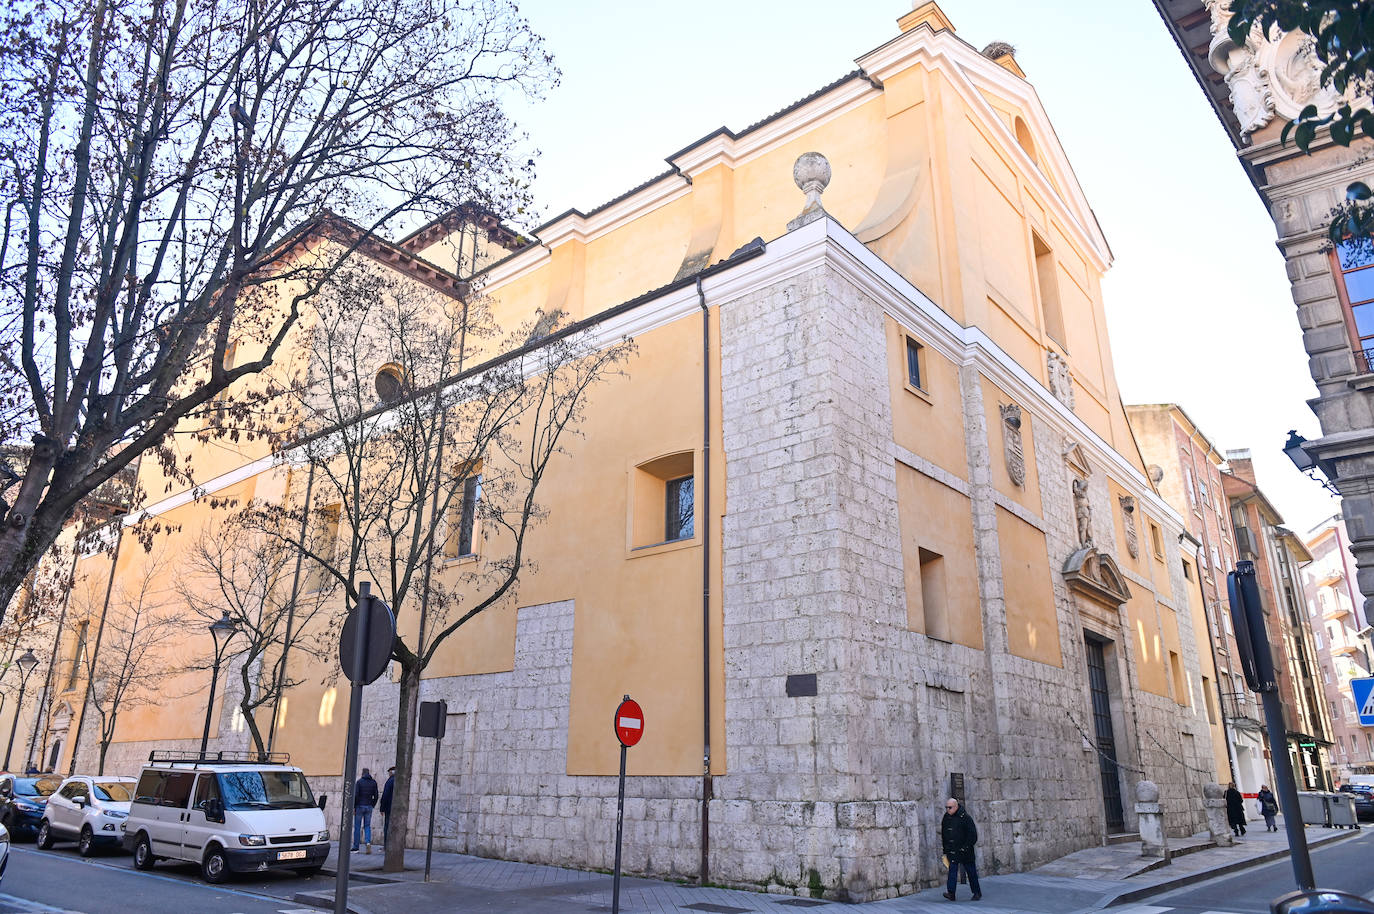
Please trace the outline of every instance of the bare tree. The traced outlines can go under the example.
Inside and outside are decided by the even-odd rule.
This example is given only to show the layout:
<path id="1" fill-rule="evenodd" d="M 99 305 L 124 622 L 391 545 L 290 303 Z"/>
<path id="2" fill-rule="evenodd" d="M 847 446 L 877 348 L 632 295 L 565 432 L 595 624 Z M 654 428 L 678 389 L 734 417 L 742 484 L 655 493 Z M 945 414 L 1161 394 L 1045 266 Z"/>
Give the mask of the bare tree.
<path id="1" fill-rule="evenodd" d="M 159 551 L 145 558 L 134 575 L 123 575 L 117 581 L 98 624 L 102 632 L 97 650 L 84 651 L 74 660 L 88 684 L 85 707 L 95 710 L 98 741 L 97 773 L 103 775 L 106 757 L 122 712 L 167 700 L 166 679 L 180 670 L 179 660 L 170 652 L 180 640 L 184 624 L 177 614 L 178 602 L 166 579 L 168 573 L 166 556 Z M 73 598 L 75 611 L 89 619 L 100 616 L 99 590 L 78 590 Z"/>
<path id="2" fill-rule="evenodd" d="M 525 537 L 545 513 L 537 499 L 540 485 L 566 434 L 575 434 L 593 385 L 621 371 L 633 345 L 625 340 L 597 350 L 575 326 L 556 331 L 556 316 L 540 316 L 503 338 L 481 297 L 453 299 L 376 268 L 359 267 L 337 273 L 317 301 L 321 318 L 309 340 L 314 384 L 299 391 L 305 439 L 294 443 L 315 472 L 315 489 L 307 535 L 293 541 L 320 575 L 336 581 L 353 605 L 360 581 L 369 580 L 399 618 L 415 617 L 414 636 L 398 635 L 392 653 L 401 670 L 396 722 L 396 781 L 385 867 L 393 872 L 403 867 L 420 680 L 441 645 L 477 614 L 513 598 L 521 572 L 529 566 Z M 273 522 L 270 527 L 287 536 L 297 527 Z M 468 368 L 474 349 L 486 354 L 485 360 Z"/>
<path id="3" fill-rule="evenodd" d="M 282 694 L 305 681 L 291 674 L 291 662 L 323 660 L 332 655 L 335 644 L 331 629 L 336 608 L 317 588 L 308 599 L 299 599 L 302 584 L 294 566 L 298 553 L 282 536 L 266 535 L 237 514 L 217 525 L 204 528 L 185 552 L 185 574 L 178 579 L 178 591 L 201 628 L 227 614 L 237 628 L 227 660 L 237 667 L 240 680 L 239 710 L 259 755 L 269 751 L 269 740 L 264 735 L 257 716 L 261 708 L 274 709 Z M 294 526 L 299 524 L 295 517 L 283 516 L 283 521 Z M 334 589 L 331 582 L 323 581 L 325 593 Z"/>
<path id="4" fill-rule="evenodd" d="M 374 232 L 395 222 L 436 215 L 458 201 L 470 200 L 497 212 L 518 213 L 526 201 L 529 169 L 498 100 L 507 87 L 537 94 L 557 76 L 551 60 L 510 0 L 51 0 L 10 6 L 0 16 L 0 284 L 0 456 L 0 615 L 81 502 L 144 452 L 155 451 L 175 478 L 188 472 L 165 442 L 181 421 L 232 385 L 270 365 L 317 286 L 351 250 L 375 242 Z M 331 222 L 330 212 L 341 212 L 362 228 L 334 247 L 295 244 Z"/>

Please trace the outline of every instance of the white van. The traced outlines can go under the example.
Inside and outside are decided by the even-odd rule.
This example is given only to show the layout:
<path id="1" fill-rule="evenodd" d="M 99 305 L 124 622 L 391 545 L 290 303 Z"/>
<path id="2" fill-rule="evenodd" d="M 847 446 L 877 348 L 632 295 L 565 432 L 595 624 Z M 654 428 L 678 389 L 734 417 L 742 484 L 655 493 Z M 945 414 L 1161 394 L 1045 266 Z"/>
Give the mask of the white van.
<path id="1" fill-rule="evenodd" d="M 160 859 L 197 862 L 207 883 L 221 883 L 232 873 L 288 868 L 309 876 L 319 871 L 331 846 L 325 818 L 301 770 L 289 765 L 289 756 L 277 752 L 264 761 L 255 753 L 217 753 L 200 758 L 155 750 L 140 775 L 124 826 L 123 845 L 133 852 L 136 867 L 147 871 Z"/>

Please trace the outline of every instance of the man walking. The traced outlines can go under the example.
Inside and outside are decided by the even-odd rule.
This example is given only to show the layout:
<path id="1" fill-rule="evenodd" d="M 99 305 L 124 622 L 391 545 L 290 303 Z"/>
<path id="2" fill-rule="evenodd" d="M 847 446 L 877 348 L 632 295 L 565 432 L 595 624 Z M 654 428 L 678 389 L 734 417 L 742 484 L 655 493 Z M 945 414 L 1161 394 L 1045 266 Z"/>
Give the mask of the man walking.
<path id="1" fill-rule="evenodd" d="M 354 832 L 351 850 L 357 852 L 361 840 L 365 838 L 366 853 L 372 853 L 371 838 L 371 816 L 378 799 L 378 788 L 368 769 L 364 768 L 361 776 L 355 785 L 354 802 Z"/>
<path id="2" fill-rule="evenodd" d="M 394 788 L 394 778 L 395 766 L 388 768 L 388 776 L 382 789 L 379 805 L 379 809 L 383 817 L 383 842 L 384 846 L 389 840 L 389 826 Z"/>
<path id="3" fill-rule="evenodd" d="M 955 901 L 959 867 L 964 867 L 974 902 L 982 898 L 976 866 L 974 848 L 977 842 L 977 830 L 975 824 L 957 799 L 949 798 L 946 803 L 941 825 L 941 835 L 943 852 L 948 861 L 949 873 L 944 898 Z"/>

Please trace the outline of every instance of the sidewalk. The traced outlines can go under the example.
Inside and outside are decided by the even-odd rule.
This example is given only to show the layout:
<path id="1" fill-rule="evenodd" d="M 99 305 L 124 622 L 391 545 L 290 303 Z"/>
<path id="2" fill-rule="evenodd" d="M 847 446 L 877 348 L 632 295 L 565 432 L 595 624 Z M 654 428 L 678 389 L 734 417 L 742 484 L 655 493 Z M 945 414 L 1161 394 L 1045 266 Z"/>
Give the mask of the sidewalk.
<path id="1" fill-rule="evenodd" d="M 382 855 L 379 848 L 373 855 L 352 855 L 349 909 L 357 914 L 412 914 L 423 911 L 559 914 L 610 911 L 613 879 L 606 874 L 434 852 L 430 884 L 423 883 L 424 850 L 407 850 L 404 873 L 382 874 Z M 1171 841 L 1171 849 L 1183 854 L 1164 866 L 1140 857 L 1140 842 L 1086 849 L 1027 873 L 983 877 L 983 898 L 976 909 L 982 914 L 1065 914 L 1139 900 L 1232 871 L 1288 856 L 1285 832 L 1268 833 L 1259 828 L 1234 847 L 1219 848 L 1200 838 Z M 626 914 L 677 914 L 688 910 L 718 914 L 780 913 L 816 908 L 832 914 L 950 914 L 940 887 L 895 899 L 859 904 L 688 885 L 627 877 L 622 879 L 620 910 Z M 1311 847 L 1367 833 L 1309 826 L 1306 833 Z M 296 901 L 332 909 L 333 887 L 294 895 Z M 336 859 L 332 851 L 325 870 L 333 873 Z M 960 901 L 968 899 L 968 887 L 960 886 Z"/>

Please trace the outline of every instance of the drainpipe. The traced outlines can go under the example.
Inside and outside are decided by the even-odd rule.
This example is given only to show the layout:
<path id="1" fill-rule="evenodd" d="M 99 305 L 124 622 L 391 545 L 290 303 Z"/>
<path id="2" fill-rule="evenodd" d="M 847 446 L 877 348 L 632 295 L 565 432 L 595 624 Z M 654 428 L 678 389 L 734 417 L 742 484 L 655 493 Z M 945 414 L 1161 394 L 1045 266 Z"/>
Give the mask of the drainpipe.
<path id="1" fill-rule="evenodd" d="M 699 885 L 707 884 L 709 877 L 709 860 L 710 838 L 709 805 L 713 792 L 711 765 L 711 734 L 710 573 L 712 499 L 711 494 L 711 465 L 710 326 L 709 312 L 700 274 L 695 283 L 702 316 L 702 348 L 703 456 L 701 472 L 702 484 L 702 647 L 703 765 Z"/>

